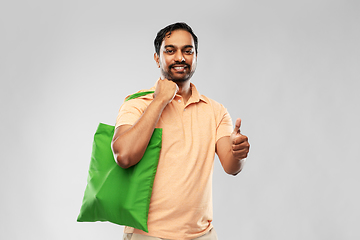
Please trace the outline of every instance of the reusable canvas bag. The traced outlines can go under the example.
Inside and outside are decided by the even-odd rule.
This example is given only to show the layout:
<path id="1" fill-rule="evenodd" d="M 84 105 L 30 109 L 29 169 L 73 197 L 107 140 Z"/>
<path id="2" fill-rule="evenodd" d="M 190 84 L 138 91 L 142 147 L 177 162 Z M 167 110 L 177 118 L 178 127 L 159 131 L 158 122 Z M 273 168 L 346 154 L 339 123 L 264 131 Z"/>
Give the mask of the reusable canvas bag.
<path id="1" fill-rule="evenodd" d="M 121 225 L 133 227 L 148 232 L 147 223 L 151 194 L 158 163 L 161 148 L 162 138 L 162 129 L 155 128 L 146 150 L 141 160 L 135 165 L 126 169 L 121 168 L 115 161 L 111 147 L 111 143 L 114 132 L 114 126 L 100 123 L 94 136 L 92 152 L 87 183 L 81 208 L 77 221 L 82 222 L 106 221 Z M 154 92 L 142 92 L 129 96 L 125 101 Z"/>

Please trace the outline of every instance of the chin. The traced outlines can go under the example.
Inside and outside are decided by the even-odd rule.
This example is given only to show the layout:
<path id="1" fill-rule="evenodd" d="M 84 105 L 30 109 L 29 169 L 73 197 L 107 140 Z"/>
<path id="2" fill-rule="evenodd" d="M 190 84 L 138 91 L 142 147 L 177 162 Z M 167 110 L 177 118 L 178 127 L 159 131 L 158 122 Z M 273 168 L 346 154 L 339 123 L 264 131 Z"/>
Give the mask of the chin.
<path id="1" fill-rule="evenodd" d="M 167 79 L 177 83 L 184 82 L 185 82 L 191 78 L 188 76 L 180 77 L 176 77 L 172 75 L 168 74 L 164 74 L 164 77 Z"/>
<path id="2" fill-rule="evenodd" d="M 182 74 L 184 75 L 179 74 L 178 76 L 171 74 L 168 72 L 163 71 L 162 73 L 165 78 L 172 81 L 176 83 L 186 82 L 186 81 L 190 80 L 190 79 L 194 73 L 195 72 L 188 73 Z"/>

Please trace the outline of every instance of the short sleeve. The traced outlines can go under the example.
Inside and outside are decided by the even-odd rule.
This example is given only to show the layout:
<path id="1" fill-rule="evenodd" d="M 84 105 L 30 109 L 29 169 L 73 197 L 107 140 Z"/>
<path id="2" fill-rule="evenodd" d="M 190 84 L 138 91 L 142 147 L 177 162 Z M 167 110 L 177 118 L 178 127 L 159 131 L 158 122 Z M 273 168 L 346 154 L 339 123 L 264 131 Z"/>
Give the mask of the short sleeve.
<path id="1" fill-rule="evenodd" d="M 226 136 L 230 136 L 233 130 L 233 124 L 230 115 L 227 110 L 224 106 L 220 104 L 217 116 L 216 117 L 217 121 L 216 138 L 216 142 L 221 138 Z"/>
<path id="2" fill-rule="evenodd" d="M 133 125 L 141 116 L 145 110 L 148 104 L 146 103 L 148 102 L 143 99 L 133 99 L 123 103 L 119 110 L 116 122 L 115 128 L 116 128 L 122 125 Z"/>

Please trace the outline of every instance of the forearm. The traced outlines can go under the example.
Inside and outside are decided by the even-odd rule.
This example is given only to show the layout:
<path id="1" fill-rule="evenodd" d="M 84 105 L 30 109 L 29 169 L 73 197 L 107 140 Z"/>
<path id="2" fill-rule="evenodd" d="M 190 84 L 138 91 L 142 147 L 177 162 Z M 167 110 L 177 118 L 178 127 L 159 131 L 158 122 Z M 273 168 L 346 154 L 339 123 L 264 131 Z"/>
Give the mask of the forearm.
<path id="1" fill-rule="evenodd" d="M 231 150 L 229 150 L 224 160 L 222 161 L 223 167 L 226 173 L 227 173 L 234 176 L 241 172 L 245 164 L 246 160 L 246 158 L 236 158 L 233 154 Z"/>
<path id="2" fill-rule="evenodd" d="M 216 151 L 219 157 L 221 163 L 225 172 L 232 175 L 236 175 L 241 172 L 245 164 L 247 155 L 248 154 L 250 145 L 249 144 L 246 136 L 242 135 L 235 138 L 236 133 L 235 130 L 231 137 L 224 137 L 219 139 L 216 145 Z"/>
<path id="3" fill-rule="evenodd" d="M 144 153 L 149 142 L 153 132 L 162 113 L 167 104 L 166 102 L 159 99 L 155 98 L 149 105 L 146 109 L 143 114 L 136 123 L 123 132 L 117 134 L 116 131 L 113 139 L 112 146 L 115 158 L 117 162 L 121 167 L 126 168 L 130 167 L 138 163 L 141 159 Z"/>

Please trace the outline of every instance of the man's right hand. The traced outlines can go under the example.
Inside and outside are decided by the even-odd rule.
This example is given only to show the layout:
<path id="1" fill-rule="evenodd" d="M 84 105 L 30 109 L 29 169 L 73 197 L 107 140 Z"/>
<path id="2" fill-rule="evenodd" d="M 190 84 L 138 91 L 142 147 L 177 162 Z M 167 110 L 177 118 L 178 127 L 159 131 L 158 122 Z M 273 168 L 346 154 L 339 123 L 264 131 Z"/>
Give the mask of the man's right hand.
<path id="1" fill-rule="evenodd" d="M 132 125 L 122 125 L 116 128 L 115 131 L 112 143 L 112 147 L 117 164 L 124 169 L 135 165 L 140 161 L 148 145 L 150 139 L 162 113 L 162 112 L 169 102 L 170 103 L 175 96 L 179 89 L 176 83 L 173 82 L 166 79 L 162 80 L 160 79 L 157 84 L 154 94 L 154 100 L 149 104 L 144 112 L 140 117 L 139 120 Z"/>
<path id="2" fill-rule="evenodd" d="M 154 93 L 154 97 L 155 99 L 159 99 L 163 101 L 167 104 L 171 102 L 175 96 L 179 89 L 176 83 L 167 79 L 160 79 L 157 83 L 157 85 Z"/>

